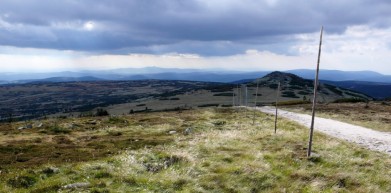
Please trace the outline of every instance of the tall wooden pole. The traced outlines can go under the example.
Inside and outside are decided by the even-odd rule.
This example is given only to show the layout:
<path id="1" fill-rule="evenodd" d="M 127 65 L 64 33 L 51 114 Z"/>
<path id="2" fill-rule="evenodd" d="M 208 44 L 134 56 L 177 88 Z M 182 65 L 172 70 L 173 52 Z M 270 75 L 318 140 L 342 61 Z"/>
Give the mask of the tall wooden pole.
<path id="1" fill-rule="evenodd" d="M 320 39 L 318 55 L 317 66 L 315 79 L 314 84 L 314 92 L 312 108 L 312 117 L 310 131 L 308 149 L 307 154 L 307 158 L 311 156 L 312 147 L 313 135 L 314 125 L 315 113 L 317 97 L 318 84 L 319 72 L 319 68 L 321 52 L 322 41 L 323 31 L 323 26 L 322 26 L 320 34 Z"/>
<path id="2" fill-rule="evenodd" d="M 275 134 L 277 130 L 277 126 L 278 112 L 278 100 L 280 87 L 280 83 L 279 81 L 278 86 L 276 93 L 276 97 L 275 112 Z"/>
<path id="3" fill-rule="evenodd" d="M 255 123 L 255 117 L 256 113 L 254 112 L 256 112 L 257 102 L 258 91 L 259 85 L 259 81 L 257 78 L 257 84 L 255 96 L 254 101 L 254 107 L 253 122 L 253 126 Z"/>

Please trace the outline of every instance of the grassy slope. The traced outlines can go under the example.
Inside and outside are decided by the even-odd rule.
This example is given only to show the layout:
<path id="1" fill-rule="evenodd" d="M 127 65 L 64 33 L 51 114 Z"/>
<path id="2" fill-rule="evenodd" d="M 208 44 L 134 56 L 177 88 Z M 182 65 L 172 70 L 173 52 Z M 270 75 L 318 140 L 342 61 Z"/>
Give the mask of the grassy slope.
<path id="1" fill-rule="evenodd" d="M 126 133 L 132 131 L 134 136 L 138 132 L 149 133 L 153 136 L 164 136 L 173 140 L 169 142 L 137 149 L 122 150 L 119 154 L 93 161 L 58 164 L 59 172 L 50 173 L 46 169 L 54 164 L 47 164 L 25 169 L 11 167 L 1 174 L 0 185 L 0 192 L 47 192 L 56 191 L 64 185 L 79 182 L 89 182 L 92 187 L 75 190 L 62 190 L 67 192 L 181 192 L 285 192 L 391 192 L 391 158 L 384 154 L 369 151 L 348 143 L 316 133 L 314 141 L 314 149 L 321 157 L 309 160 L 305 158 L 307 138 L 307 130 L 297 124 L 280 119 L 277 135 L 273 131 L 273 117 L 257 112 L 257 120 L 255 126 L 251 124 L 252 112 L 247 113 L 247 118 L 241 113 L 228 109 L 202 109 L 192 111 L 161 113 L 142 114 L 134 116 L 124 117 L 130 124 L 114 127 L 115 131 Z M 181 132 L 190 126 L 194 131 L 189 135 L 185 135 Z M 175 130 L 179 132 L 173 135 L 165 134 L 170 130 Z M 26 188 L 15 188 L 15 185 L 26 184 Z M 26 183 L 20 183 L 21 179 L 25 179 Z M 90 135 L 99 135 L 92 132 Z"/>
<path id="2" fill-rule="evenodd" d="M 317 109 L 316 116 L 337 120 L 361 126 L 381 131 L 391 132 L 391 105 L 386 103 L 376 102 L 370 102 L 367 107 L 366 103 L 339 103 L 321 104 L 317 105 Z M 288 106 L 282 108 L 294 112 L 310 114 L 312 108 L 311 104 L 300 104 L 302 105 Z"/>

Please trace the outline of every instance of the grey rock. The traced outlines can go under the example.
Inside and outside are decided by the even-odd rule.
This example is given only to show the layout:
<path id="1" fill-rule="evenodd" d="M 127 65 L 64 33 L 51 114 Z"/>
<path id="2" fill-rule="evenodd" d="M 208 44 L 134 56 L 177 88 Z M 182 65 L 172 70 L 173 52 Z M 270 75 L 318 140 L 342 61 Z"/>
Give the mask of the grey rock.
<path id="1" fill-rule="evenodd" d="M 69 129 L 73 129 L 78 126 L 74 123 L 68 123 L 67 125 L 66 123 L 66 128 Z"/>
<path id="2" fill-rule="evenodd" d="M 186 128 L 184 132 L 184 135 L 188 135 L 192 133 L 192 128 Z"/>
<path id="3" fill-rule="evenodd" d="M 90 120 L 89 119 L 88 124 L 96 125 L 97 124 L 97 120 Z"/>
<path id="4" fill-rule="evenodd" d="M 22 127 L 18 127 L 18 130 L 21 130 L 28 129 L 24 126 L 20 126 Z"/>
<path id="5" fill-rule="evenodd" d="M 171 131 L 169 131 L 168 134 L 173 135 L 171 134 L 176 134 L 177 132 L 173 130 Z"/>
<path id="6" fill-rule="evenodd" d="M 383 142 L 379 141 L 378 141 L 373 144 L 377 145 L 383 145 Z"/>
<path id="7" fill-rule="evenodd" d="M 38 125 L 37 123 L 35 127 L 37 128 L 41 128 L 43 125 L 43 123 L 38 123 Z"/>
<path id="8" fill-rule="evenodd" d="M 27 124 L 29 125 L 26 125 L 27 130 L 28 129 L 32 129 L 33 128 L 32 124 Z"/>
<path id="9" fill-rule="evenodd" d="M 90 187 L 90 183 L 86 182 L 88 183 L 79 183 L 69 184 L 62 187 L 65 189 L 71 189 L 82 188 L 86 188 Z"/>

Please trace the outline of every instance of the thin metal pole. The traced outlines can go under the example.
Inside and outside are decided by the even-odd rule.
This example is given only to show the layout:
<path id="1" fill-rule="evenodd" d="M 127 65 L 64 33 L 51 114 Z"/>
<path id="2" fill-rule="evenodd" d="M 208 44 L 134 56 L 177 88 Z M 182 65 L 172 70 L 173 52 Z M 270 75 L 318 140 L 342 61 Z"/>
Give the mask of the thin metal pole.
<path id="1" fill-rule="evenodd" d="M 248 88 L 246 84 L 245 89 L 245 106 L 248 107 Z"/>
<path id="2" fill-rule="evenodd" d="M 236 102 L 238 103 L 235 103 L 239 106 L 240 106 L 239 101 L 239 95 L 240 97 L 239 92 L 239 84 L 237 84 L 237 93 Z"/>
<path id="3" fill-rule="evenodd" d="M 280 87 L 280 83 L 279 81 L 278 86 L 276 93 L 276 97 L 275 112 L 275 134 L 277 130 L 277 125 L 278 111 L 278 100 Z"/>
<path id="4" fill-rule="evenodd" d="M 311 156 L 312 147 L 313 135 L 314 125 L 315 113 L 317 96 L 318 84 L 319 72 L 319 68 L 321 52 L 322 41 L 323 31 L 323 26 L 322 26 L 320 34 L 320 39 L 318 55 L 317 66 L 315 79 L 314 84 L 314 92 L 312 108 L 312 117 L 310 131 L 308 149 L 307 154 L 307 158 Z"/>
<path id="5" fill-rule="evenodd" d="M 245 106 L 245 118 L 247 118 L 247 112 L 248 108 L 247 110 L 248 104 L 248 89 L 246 88 L 248 88 L 246 84 L 245 86 L 245 102 L 244 100 Z"/>
<path id="6" fill-rule="evenodd" d="M 235 85 L 233 88 L 232 101 L 232 107 L 236 106 L 235 105 Z"/>
<path id="7" fill-rule="evenodd" d="M 255 113 L 257 105 L 257 101 L 258 91 L 259 85 L 259 81 L 257 78 L 257 84 L 255 96 L 254 101 L 254 107 L 253 122 L 253 126 L 255 123 L 255 117 L 256 113 Z"/>
<path id="8" fill-rule="evenodd" d="M 239 106 L 243 105 L 242 104 L 242 95 L 241 97 L 242 93 L 242 86 L 240 86 L 239 93 Z"/>

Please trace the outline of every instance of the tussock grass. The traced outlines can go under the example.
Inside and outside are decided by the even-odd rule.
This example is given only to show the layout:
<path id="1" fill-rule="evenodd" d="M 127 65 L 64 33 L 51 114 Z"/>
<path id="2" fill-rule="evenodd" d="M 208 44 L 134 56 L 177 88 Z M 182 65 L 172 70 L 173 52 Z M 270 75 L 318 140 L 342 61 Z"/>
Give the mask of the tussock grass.
<path id="1" fill-rule="evenodd" d="M 54 192 L 58 191 L 67 192 L 391 192 L 391 160 L 389 156 L 381 153 L 368 151 L 352 144 L 317 133 L 314 139 L 314 150 L 319 157 L 306 159 L 306 150 L 308 130 L 292 122 L 280 119 L 277 134 L 274 134 L 274 120 L 272 116 L 257 112 L 257 121 L 252 126 L 252 113 L 248 113 L 246 118 L 243 109 L 220 108 L 163 113 L 155 113 L 124 117 L 130 124 L 122 127 L 114 127 L 110 129 L 123 133 L 119 137 L 128 136 L 142 131 L 151 138 L 170 137 L 170 142 L 135 149 L 131 148 L 123 150 L 117 154 L 91 161 L 62 164 L 44 164 L 36 168 L 16 169 L 10 169 L 2 173 L 0 181 L 0 192 Z M 74 183 L 88 183 L 89 186 L 72 189 L 62 189 L 65 185 Z M 193 131 L 190 135 L 183 135 L 182 130 L 190 126 Z M 42 172 L 49 167 L 58 167 L 58 172 Z M 171 135 L 166 132 L 170 130 L 177 130 L 175 134 Z M 161 124 L 152 120 L 158 116 Z M 27 182 L 18 182 L 17 179 L 23 179 Z"/>

